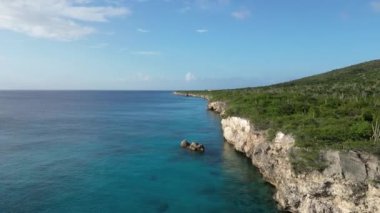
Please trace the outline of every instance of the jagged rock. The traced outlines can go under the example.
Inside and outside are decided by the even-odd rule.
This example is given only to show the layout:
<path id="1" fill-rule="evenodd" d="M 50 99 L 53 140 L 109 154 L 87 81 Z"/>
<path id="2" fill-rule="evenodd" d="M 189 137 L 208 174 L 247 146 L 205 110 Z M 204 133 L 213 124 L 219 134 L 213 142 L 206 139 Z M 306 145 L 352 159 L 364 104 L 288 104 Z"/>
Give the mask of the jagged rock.
<path id="1" fill-rule="evenodd" d="M 353 212 L 364 212 L 369 213 L 376 212 L 380 212 L 380 160 L 375 156 L 360 152 L 355 152 L 327 151 L 323 153 L 323 159 L 327 162 L 327 167 L 321 172 L 315 171 L 299 174 L 294 172 L 289 158 L 289 154 L 292 150 L 297 149 L 294 145 L 295 141 L 292 136 L 278 132 L 273 141 L 268 141 L 264 131 L 256 131 L 254 127 L 248 120 L 237 117 L 228 117 L 221 120 L 224 137 L 228 143 L 232 144 L 236 150 L 245 153 L 247 157 L 252 158 L 252 164 L 258 167 L 264 178 L 267 181 L 276 187 L 276 193 L 274 197 L 282 209 L 292 212 L 323 212 L 330 213 L 340 212 L 344 213 Z"/>
<path id="2" fill-rule="evenodd" d="M 182 140 L 180 144 L 181 147 L 184 148 L 188 148 L 186 147 L 190 146 L 190 142 L 189 142 L 186 140 Z"/>
<path id="3" fill-rule="evenodd" d="M 200 152 L 204 152 L 204 148 L 203 144 L 199 144 L 199 143 L 192 142 L 189 147 L 190 150 Z"/>
<path id="4" fill-rule="evenodd" d="M 204 152 L 205 150 L 204 145 L 199 143 L 193 142 L 191 142 L 191 143 L 186 140 L 182 140 L 180 144 L 181 147 L 184 148 L 188 149 L 192 151 L 199 152 Z"/>
<path id="5" fill-rule="evenodd" d="M 340 161 L 340 156 L 338 151 L 328 151 L 324 153 L 324 158 L 328 163 L 329 161 L 329 165 L 323 172 L 324 175 L 327 176 L 335 178 L 343 178 L 342 169 Z"/>
<path id="6" fill-rule="evenodd" d="M 344 175 L 345 179 L 350 180 L 353 182 L 362 182 L 367 178 L 366 167 L 365 163 L 360 159 L 358 153 L 350 151 L 351 152 L 340 152 L 339 157 L 340 155 L 340 163 L 342 168 L 342 172 Z"/>

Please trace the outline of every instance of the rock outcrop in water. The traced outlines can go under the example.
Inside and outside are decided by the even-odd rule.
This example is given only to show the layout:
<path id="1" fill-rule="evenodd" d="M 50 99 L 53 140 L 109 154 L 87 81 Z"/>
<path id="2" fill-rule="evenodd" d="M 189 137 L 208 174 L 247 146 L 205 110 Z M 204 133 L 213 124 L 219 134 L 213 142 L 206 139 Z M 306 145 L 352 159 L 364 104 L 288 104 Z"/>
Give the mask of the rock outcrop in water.
<path id="1" fill-rule="evenodd" d="M 189 142 L 186 140 L 182 140 L 180 144 L 180 145 L 182 148 L 186 148 L 190 146 L 190 142 Z"/>
<path id="2" fill-rule="evenodd" d="M 277 188 L 274 198 L 278 203 L 280 208 L 292 212 L 319 212 L 329 213 L 336 212 L 356 212 L 360 213 L 365 212 L 380 212 L 380 162 L 378 158 L 372 155 L 362 152 L 324 151 L 323 156 L 326 163 L 326 168 L 321 171 L 315 171 L 303 173 L 297 173 L 293 170 L 289 155 L 294 148 L 295 140 L 292 136 L 278 132 L 273 142 L 268 140 L 264 131 L 256 131 L 253 124 L 246 119 L 235 117 L 228 117 L 221 120 L 224 138 L 227 142 L 233 145 L 236 150 L 242 152 L 248 157 L 252 159 L 252 164 L 256 166 L 262 174 L 265 180 Z M 219 113 L 225 112 L 225 108 L 221 107 L 220 102 L 210 102 L 208 108 Z"/>
<path id="3" fill-rule="evenodd" d="M 204 146 L 205 145 L 194 142 L 191 142 L 190 144 L 190 142 L 186 140 L 182 140 L 180 144 L 181 147 L 184 148 L 188 149 L 192 151 L 199 152 L 204 152 L 205 150 Z"/>

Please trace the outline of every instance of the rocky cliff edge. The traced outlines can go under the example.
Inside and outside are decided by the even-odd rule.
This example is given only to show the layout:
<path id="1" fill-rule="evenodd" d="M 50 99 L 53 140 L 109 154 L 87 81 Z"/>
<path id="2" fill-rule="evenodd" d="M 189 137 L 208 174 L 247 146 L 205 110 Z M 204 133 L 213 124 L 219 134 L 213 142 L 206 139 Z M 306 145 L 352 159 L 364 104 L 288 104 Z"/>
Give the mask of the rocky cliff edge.
<path id="1" fill-rule="evenodd" d="M 227 117 L 222 119 L 221 123 L 224 137 L 227 142 L 233 145 L 236 150 L 243 153 L 252 160 L 252 164 L 256 166 L 262 174 L 265 180 L 272 184 L 277 189 L 274 197 L 281 209 L 292 212 L 322 212 L 326 213 L 333 212 L 361 212 L 380 212 L 380 170 L 379 159 L 375 156 L 366 153 L 350 151 L 349 152 L 337 151 L 325 151 L 321 154 L 326 163 L 326 167 L 321 171 L 316 171 L 300 173 L 296 173 L 292 167 L 290 159 L 290 153 L 296 149 L 295 145 L 295 139 L 290 135 L 278 132 L 273 140 L 269 141 L 264 131 L 257 131 L 252 123 L 246 119 L 237 117 Z M 208 108 L 224 115 L 226 107 L 226 104 L 222 102 L 209 102 Z"/>

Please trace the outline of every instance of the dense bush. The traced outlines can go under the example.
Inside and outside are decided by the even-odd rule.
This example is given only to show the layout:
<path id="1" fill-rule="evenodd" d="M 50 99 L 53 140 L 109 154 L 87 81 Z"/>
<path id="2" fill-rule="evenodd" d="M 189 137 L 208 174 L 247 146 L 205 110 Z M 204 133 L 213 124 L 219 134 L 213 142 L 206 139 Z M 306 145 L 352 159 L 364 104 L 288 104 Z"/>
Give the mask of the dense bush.
<path id="1" fill-rule="evenodd" d="M 380 60 L 377 60 L 322 74 L 280 84 L 263 87 L 249 88 L 230 90 L 204 91 L 188 91 L 192 93 L 207 95 L 213 100 L 222 100 L 228 103 L 227 115 L 246 117 L 252 121 L 258 129 L 268 130 L 272 133 L 279 130 L 296 135 L 296 145 L 309 150 L 332 149 L 366 150 L 375 153 L 380 153 L 380 145 L 372 141 L 373 135 L 372 126 L 376 121 L 380 121 Z"/>

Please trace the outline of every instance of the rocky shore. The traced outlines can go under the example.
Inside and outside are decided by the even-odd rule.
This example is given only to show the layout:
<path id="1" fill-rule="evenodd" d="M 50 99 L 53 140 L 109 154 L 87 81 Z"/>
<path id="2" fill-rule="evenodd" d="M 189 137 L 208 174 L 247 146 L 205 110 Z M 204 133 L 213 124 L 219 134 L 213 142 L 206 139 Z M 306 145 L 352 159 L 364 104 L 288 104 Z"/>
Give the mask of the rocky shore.
<path id="1" fill-rule="evenodd" d="M 292 136 L 278 132 L 273 141 L 268 141 L 264 132 L 255 131 L 254 126 L 246 119 L 235 117 L 229 117 L 222 120 L 222 124 L 223 134 L 227 142 L 233 145 L 237 151 L 243 152 L 248 157 L 252 159 L 252 164 L 259 168 L 265 180 L 272 184 L 277 189 L 274 198 L 278 203 L 280 208 L 292 212 L 359 212 L 380 212 L 380 184 L 378 181 L 380 178 L 380 172 L 379 161 L 376 157 L 364 153 L 331 151 L 326 151 L 323 155 L 328 165 L 322 172 L 316 171 L 302 174 L 297 174 L 293 171 L 291 163 L 289 158 L 289 154 L 294 147 L 295 140 Z"/>
<path id="2" fill-rule="evenodd" d="M 366 153 L 352 151 L 348 152 L 327 150 L 322 155 L 326 163 L 326 167 L 321 171 L 314 171 L 305 173 L 297 173 L 293 170 L 291 162 L 289 157 L 292 150 L 297 149 L 294 145 L 296 140 L 290 135 L 286 135 L 279 131 L 271 142 L 267 137 L 264 131 L 256 131 L 254 125 L 249 120 L 238 117 L 226 117 L 221 121 L 224 138 L 228 143 L 233 145 L 236 150 L 243 153 L 252 160 L 252 164 L 258 168 L 262 174 L 264 179 L 270 183 L 277 189 L 274 198 L 278 203 L 280 209 L 292 212 L 322 212 L 327 213 L 338 212 L 347 213 L 356 212 L 361 213 L 366 212 L 370 213 L 380 212 L 380 162 L 377 157 Z M 217 102 L 209 102 L 208 109 L 224 115 L 227 104 L 219 101 Z"/>

